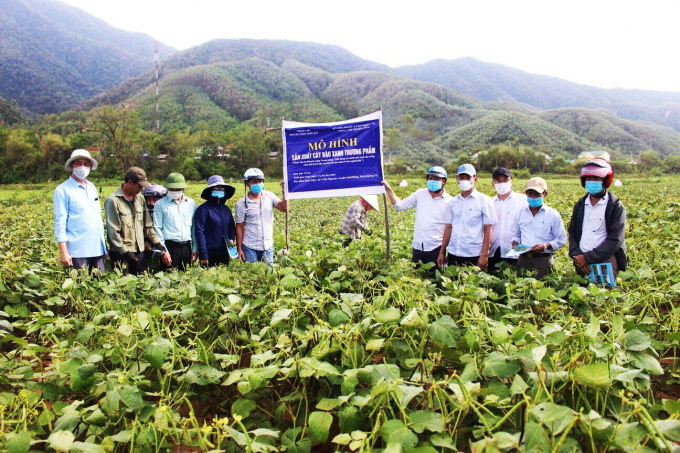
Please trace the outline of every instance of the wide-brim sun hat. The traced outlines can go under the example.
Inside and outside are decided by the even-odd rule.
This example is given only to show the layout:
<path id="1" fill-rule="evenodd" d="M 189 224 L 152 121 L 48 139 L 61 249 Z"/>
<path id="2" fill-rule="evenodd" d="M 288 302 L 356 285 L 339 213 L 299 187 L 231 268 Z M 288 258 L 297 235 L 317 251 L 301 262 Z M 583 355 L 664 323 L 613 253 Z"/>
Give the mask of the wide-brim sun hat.
<path id="1" fill-rule="evenodd" d="M 379 206 L 378 199 L 377 195 L 360 195 L 361 198 L 371 205 L 371 207 L 377 211 L 380 211 Z"/>
<path id="2" fill-rule="evenodd" d="M 179 173 L 170 173 L 166 179 L 164 186 L 166 188 L 169 190 L 184 189 L 188 187 L 188 186 L 183 175 Z"/>
<path id="3" fill-rule="evenodd" d="M 235 187 L 225 183 L 223 177 L 218 175 L 212 175 L 208 180 L 208 186 L 202 191 L 201 196 L 203 199 L 207 200 L 211 197 L 210 193 L 214 188 L 219 187 L 223 187 L 225 190 L 225 199 L 229 199 L 232 198 L 235 192 Z"/>
<path id="4" fill-rule="evenodd" d="M 70 164 L 75 160 L 81 158 L 85 158 L 89 160 L 92 165 L 91 170 L 96 170 L 98 164 L 96 160 L 92 158 L 90 154 L 87 150 L 83 149 L 75 149 L 72 153 L 70 158 L 66 161 L 65 166 L 66 171 L 72 171 Z"/>

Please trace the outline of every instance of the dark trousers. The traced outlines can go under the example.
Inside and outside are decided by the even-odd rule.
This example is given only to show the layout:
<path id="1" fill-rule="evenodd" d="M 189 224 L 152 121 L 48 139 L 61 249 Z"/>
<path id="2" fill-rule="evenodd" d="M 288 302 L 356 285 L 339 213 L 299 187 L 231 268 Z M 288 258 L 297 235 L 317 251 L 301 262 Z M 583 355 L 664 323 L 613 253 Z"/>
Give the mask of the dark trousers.
<path id="1" fill-rule="evenodd" d="M 137 262 L 129 262 L 124 255 L 111 250 L 110 255 L 111 260 L 114 268 L 119 267 L 121 268 L 124 275 L 137 275 L 142 274 L 147 271 L 147 264 L 144 255 L 144 251 L 140 252 L 134 252 L 137 258 Z"/>
<path id="2" fill-rule="evenodd" d="M 221 265 L 228 266 L 230 262 L 230 258 L 228 254 L 214 254 L 208 253 L 208 267 L 215 267 Z"/>
<path id="3" fill-rule="evenodd" d="M 183 271 L 191 264 L 192 248 L 191 241 L 177 242 L 168 240 L 166 243 L 166 247 L 171 257 L 171 264 L 169 267 L 162 264 L 163 271 L 173 268 Z"/>
<path id="4" fill-rule="evenodd" d="M 520 255 L 518 259 L 518 266 L 525 268 L 534 268 L 537 272 L 536 278 L 540 279 L 551 273 L 554 265 L 554 255 L 549 253 L 532 253 L 531 252 Z"/>
<path id="5" fill-rule="evenodd" d="M 489 272 L 495 271 L 498 265 L 503 262 L 510 264 L 513 266 L 517 266 L 517 259 L 503 258 L 501 256 L 501 249 L 499 246 L 494 254 L 494 255 L 489 257 L 488 262 L 488 266 Z"/>
<path id="6" fill-rule="evenodd" d="M 79 270 L 83 269 L 87 269 L 89 273 L 96 269 L 102 274 L 105 272 L 104 261 L 104 256 L 98 256 L 100 257 L 78 258 L 72 258 L 72 262 L 73 268 Z"/>
<path id="7" fill-rule="evenodd" d="M 418 264 L 423 263 L 421 264 L 432 263 L 436 264 L 441 249 L 441 245 L 433 250 L 429 251 L 421 251 L 423 250 L 412 249 L 412 262 Z"/>
<path id="8" fill-rule="evenodd" d="M 477 266 L 478 261 L 479 257 L 461 257 L 449 254 L 447 258 L 447 262 L 449 266 L 455 265 L 458 266 Z"/>

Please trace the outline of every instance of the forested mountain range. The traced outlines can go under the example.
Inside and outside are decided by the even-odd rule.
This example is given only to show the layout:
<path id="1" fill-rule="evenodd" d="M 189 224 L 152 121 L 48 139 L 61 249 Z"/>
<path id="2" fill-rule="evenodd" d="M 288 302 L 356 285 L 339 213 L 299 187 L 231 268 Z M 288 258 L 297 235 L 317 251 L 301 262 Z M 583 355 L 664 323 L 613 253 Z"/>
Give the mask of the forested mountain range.
<path id="1" fill-rule="evenodd" d="M 0 96 L 14 100 L 19 106 L 32 114 L 56 113 L 76 107 L 83 101 L 128 79 L 154 67 L 154 39 L 144 34 L 124 31 L 111 26 L 105 22 L 76 8 L 55 0 L 1 0 L 0 5 Z M 159 50 L 162 60 L 176 51 L 173 48 L 160 44 Z"/>
<path id="2" fill-rule="evenodd" d="M 361 58 L 338 46 L 288 41 L 240 39 L 236 40 L 216 40 L 179 52 L 161 44 L 160 98 L 161 132 L 165 134 L 186 130 L 194 133 L 207 128 L 220 131 L 246 124 L 261 126 L 283 118 L 300 121 L 328 121 L 349 118 L 383 108 L 388 146 L 394 154 L 434 161 L 508 142 L 571 155 L 584 149 L 607 148 L 622 156 L 653 149 L 663 156 L 680 153 L 680 135 L 675 130 L 675 104 L 680 105 L 680 94 L 631 90 L 605 90 L 468 59 L 435 62 L 395 69 Z M 139 112 L 144 127 L 150 131 L 155 123 L 153 55 L 153 39 L 145 35 L 120 31 L 78 9 L 53 0 L 4 0 L 0 5 L 0 69 L 3 79 L 0 90 L 0 118 L 10 125 L 28 116 L 77 108 L 82 115 L 104 105 L 124 106 Z M 41 118 L 42 130 L 50 130 L 49 124 L 63 122 L 64 114 Z M 74 117 L 66 114 L 72 124 Z"/>
<path id="3" fill-rule="evenodd" d="M 570 107 L 584 107 L 608 111 L 626 119 L 651 122 L 680 131 L 680 92 L 621 89 L 605 89 L 576 83 L 545 75 L 538 75 L 502 65 L 484 62 L 468 57 L 454 60 L 434 60 L 424 64 L 398 67 L 395 72 L 413 79 L 440 84 L 466 95 L 490 102 L 512 102 L 543 109 L 552 109 Z"/>
<path id="4" fill-rule="evenodd" d="M 603 147 L 627 154 L 653 149 L 664 155 L 680 153 L 680 136 L 671 129 L 652 124 L 624 120 L 608 112 L 582 108 L 543 110 L 511 102 L 495 103 L 482 101 L 437 84 L 412 80 L 389 69 L 358 58 L 341 48 L 311 43 L 243 40 L 217 40 L 173 55 L 165 64 L 161 72 L 160 93 L 161 127 L 164 132 L 186 128 L 197 129 L 207 124 L 210 128 L 229 128 L 245 121 L 264 121 L 265 116 L 276 122 L 281 116 L 300 121 L 329 121 L 353 117 L 383 108 L 387 129 L 393 129 L 390 143 L 397 154 L 433 156 L 445 151 L 449 155 L 516 140 L 525 145 L 548 150 L 561 150 L 571 154 L 582 150 Z M 139 111 L 145 124 L 151 125 L 155 119 L 153 73 L 145 73 L 102 94 L 85 104 L 88 109 L 107 104 L 124 104 Z"/>

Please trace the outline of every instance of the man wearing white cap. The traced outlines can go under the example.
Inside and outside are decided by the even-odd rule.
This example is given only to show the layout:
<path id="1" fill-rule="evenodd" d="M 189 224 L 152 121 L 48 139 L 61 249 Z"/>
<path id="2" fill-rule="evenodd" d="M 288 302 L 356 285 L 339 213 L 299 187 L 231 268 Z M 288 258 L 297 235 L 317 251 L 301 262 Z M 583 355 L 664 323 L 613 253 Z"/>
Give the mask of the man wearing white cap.
<path id="1" fill-rule="evenodd" d="M 104 227 L 100 202 L 96 187 L 86 179 L 90 171 L 97 169 L 97 161 L 93 159 L 88 151 L 81 149 L 73 150 L 71 157 L 65 162 L 65 169 L 71 172 L 71 177 L 56 188 L 53 195 L 54 221 L 55 237 L 59 247 L 60 255 L 60 261 L 66 266 L 78 269 L 98 270 L 104 273 L 104 260 L 107 256 L 104 235 Z"/>
<path id="2" fill-rule="evenodd" d="M 344 246 L 349 244 L 353 240 L 360 239 L 363 231 L 368 225 L 367 216 L 367 212 L 371 210 L 379 211 L 378 199 L 376 195 L 361 195 L 359 200 L 357 200 L 349 206 L 339 228 L 339 232 L 348 236 Z"/>
<path id="3" fill-rule="evenodd" d="M 537 278 L 541 278 L 551 273 L 554 262 L 554 253 L 566 243 L 567 238 L 560 212 L 544 204 L 544 200 L 548 193 L 547 183 L 543 178 L 535 177 L 529 180 L 526 185 L 527 205 L 516 214 L 512 229 L 512 247 L 521 244 L 531 248 L 530 252 L 520 255 L 518 259 L 518 266 L 537 269 Z"/>
<path id="4" fill-rule="evenodd" d="M 475 265 L 482 269 L 487 268 L 489 248 L 492 235 L 492 226 L 497 223 L 497 217 L 490 197 L 477 191 L 474 186 L 477 180 L 476 169 L 470 164 L 463 164 L 457 170 L 457 182 L 461 193 L 452 199 L 446 212 L 446 225 L 438 261 L 439 266 L 443 267 L 445 259 L 445 251 L 448 245 L 448 256 L 447 261 L 449 265 Z"/>

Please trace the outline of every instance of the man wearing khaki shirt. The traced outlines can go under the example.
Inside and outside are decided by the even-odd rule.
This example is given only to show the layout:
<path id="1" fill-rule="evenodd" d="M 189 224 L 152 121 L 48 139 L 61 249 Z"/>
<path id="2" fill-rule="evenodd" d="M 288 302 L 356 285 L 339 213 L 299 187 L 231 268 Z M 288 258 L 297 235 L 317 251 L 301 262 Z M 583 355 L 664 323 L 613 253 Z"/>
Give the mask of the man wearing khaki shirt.
<path id="1" fill-rule="evenodd" d="M 145 239 L 161 251 L 163 248 L 155 233 L 153 223 L 146 206 L 145 197 L 140 193 L 142 188 L 150 187 L 144 171 L 136 167 L 132 167 L 126 172 L 124 183 L 113 193 L 108 197 L 105 203 L 106 221 L 110 252 L 110 256 L 114 265 L 122 268 L 124 275 L 131 274 L 135 275 L 143 273 L 147 270 L 144 254 L 145 246 Z"/>

